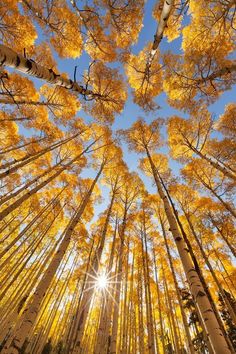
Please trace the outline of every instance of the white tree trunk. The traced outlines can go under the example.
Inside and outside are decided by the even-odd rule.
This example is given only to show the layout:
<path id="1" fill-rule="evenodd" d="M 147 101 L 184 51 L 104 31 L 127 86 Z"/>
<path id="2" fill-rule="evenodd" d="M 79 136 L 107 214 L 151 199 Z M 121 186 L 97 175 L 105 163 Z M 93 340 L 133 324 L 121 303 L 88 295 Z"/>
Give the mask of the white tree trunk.
<path id="1" fill-rule="evenodd" d="M 184 241 L 182 236 L 179 231 L 178 226 L 173 213 L 166 195 L 163 191 L 158 175 L 157 171 L 150 155 L 148 149 L 146 149 L 147 154 L 157 188 L 160 196 L 163 202 L 167 218 L 170 228 L 170 230 L 174 238 L 178 251 L 190 288 L 190 289 L 200 313 L 201 317 L 211 344 L 215 354 L 230 354 L 231 352 L 224 337 L 206 294 L 196 271 L 191 260 L 186 243 Z"/>
<path id="2" fill-rule="evenodd" d="M 93 92 L 79 85 L 78 83 L 66 78 L 60 74 L 56 74 L 52 69 L 45 68 L 45 67 L 34 62 L 33 60 L 25 58 L 23 55 L 17 53 L 10 48 L 4 45 L 0 44 L 0 65 L 8 66 L 16 69 L 26 74 L 36 77 L 40 79 L 48 82 L 51 84 L 63 87 L 70 90 L 77 92 L 79 94 L 93 97 L 95 96 Z"/>
<path id="3" fill-rule="evenodd" d="M 1 354 L 19 354 L 25 342 L 27 344 L 27 337 L 37 318 L 40 307 L 46 293 L 56 272 L 65 253 L 69 245 L 71 238 L 73 232 L 75 227 L 79 221 L 85 209 L 94 188 L 100 175 L 101 175 L 104 165 L 102 164 L 100 169 L 90 188 L 81 204 L 73 217 L 64 231 L 62 235 L 63 239 L 59 247 L 41 280 L 40 281 L 32 297 L 32 302 L 25 308 L 23 315 L 23 320 L 21 325 L 13 336 L 10 347 L 8 348 L 3 348 Z"/>

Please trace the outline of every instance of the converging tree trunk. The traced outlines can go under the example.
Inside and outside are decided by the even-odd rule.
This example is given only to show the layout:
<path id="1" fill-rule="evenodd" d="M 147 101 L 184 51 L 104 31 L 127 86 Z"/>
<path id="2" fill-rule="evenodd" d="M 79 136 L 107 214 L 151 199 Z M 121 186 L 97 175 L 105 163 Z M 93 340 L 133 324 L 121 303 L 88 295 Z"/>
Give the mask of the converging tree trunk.
<path id="1" fill-rule="evenodd" d="M 226 341 L 216 318 L 203 288 L 201 282 L 190 258 L 187 247 L 179 231 L 175 218 L 168 201 L 167 197 L 163 191 L 160 180 L 158 176 L 158 172 L 153 162 L 150 153 L 146 148 L 147 155 L 156 185 L 160 196 L 163 202 L 167 218 L 169 223 L 170 229 L 175 241 L 186 276 L 188 280 L 191 292 L 195 300 L 202 318 L 205 327 L 209 335 L 209 339 L 214 350 L 218 354 L 224 353 L 226 354 L 231 352 Z"/>
<path id="2" fill-rule="evenodd" d="M 105 164 L 102 164 L 86 195 L 72 218 L 69 223 L 62 235 L 62 241 L 58 249 L 50 263 L 46 271 L 43 275 L 32 297 L 32 300 L 29 304 L 24 311 L 21 325 L 17 331 L 13 336 L 12 334 L 12 340 L 9 348 L 4 347 L 1 354 L 18 354 L 21 352 L 22 348 L 27 346 L 27 337 L 30 329 L 33 327 L 38 314 L 39 309 L 42 302 L 49 286 L 60 264 L 62 259 L 68 248 L 74 229 L 78 223 L 86 207 L 95 186 L 101 174 Z"/>

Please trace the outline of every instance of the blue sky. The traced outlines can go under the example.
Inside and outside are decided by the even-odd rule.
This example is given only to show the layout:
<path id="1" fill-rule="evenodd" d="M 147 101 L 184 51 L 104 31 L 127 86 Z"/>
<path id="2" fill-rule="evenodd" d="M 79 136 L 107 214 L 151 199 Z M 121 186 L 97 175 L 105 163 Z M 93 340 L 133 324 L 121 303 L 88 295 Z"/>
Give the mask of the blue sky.
<path id="1" fill-rule="evenodd" d="M 130 88 L 129 91 L 129 96 L 122 113 L 117 116 L 112 128 L 114 132 L 119 129 L 124 129 L 129 128 L 138 117 L 142 117 L 149 122 L 158 117 L 166 118 L 174 114 L 177 114 L 184 117 L 183 112 L 179 112 L 168 105 L 166 101 L 166 95 L 163 93 L 156 98 L 156 102 L 161 108 L 155 112 L 147 114 L 138 106 L 133 103 Z M 132 48 L 132 52 L 136 54 L 150 41 L 153 41 L 153 37 L 156 30 L 157 23 L 152 16 L 152 10 L 156 1 L 154 0 L 148 0 L 145 5 L 145 9 L 143 27 L 140 33 L 139 40 Z M 54 52 L 54 57 L 57 62 L 59 71 L 67 73 L 72 79 L 73 77 L 75 64 L 77 67 L 77 80 L 82 81 L 83 72 L 88 68 L 90 61 L 89 57 L 84 51 L 82 56 L 75 60 L 70 59 L 62 60 Z M 225 92 L 218 101 L 209 107 L 210 111 L 218 116 L 223 113 L 225 104 L 235 101 L 236 93 L 236 89 L 235 87 L 230 91 Z M 134 153 L 129 152 L 124 142 L 122 145 L 123 148 L 124 158 L 131 171 L 137 171 L 138 160 L 140 156 L 138 156 Z M 172 42 L 168 43 L 165 38 L 161 41 L 160 48 L 161 52 L 171 49 L 175 53 L 181 52 L 181 37 Z M 102 193 L 105 202 L 96 208 L 96 213 L 104 210 L 105 205 L 108 201 L 108 192 L 103 186 Z M 151 180 L 142 174 L 140 174 L 147 188 L 150 192 L 155 193 L 155 189 L 152 185 Z M 181 165 L 175 161 L 170 161 L 170 166 L 174 174 L 178 175 Z M 93 177 L 95 173 L 90 170 L 84 170 L 82 175 L 85 177 Z M 81 111 L 77 115 L 88 121 L 90 119 L 85 112 Z M 123 69 L 119 63 L 113 63 L 109 66 L 121 68 L 119 69 L 123 74 Z M 43 36 L 39 28 L 37 27 L 39 35 L 38 40 L 39 41 L 43 40 Z M 39 87 L 42 83 L 38 80 L 34 80 L 36 87 Z M 166 151 L 168 147 L 164 147 L 160 150 Z M 167 137 L 164 131 L 164 139 Z M 24 130 L 24 134 L 29 134 Z"/>

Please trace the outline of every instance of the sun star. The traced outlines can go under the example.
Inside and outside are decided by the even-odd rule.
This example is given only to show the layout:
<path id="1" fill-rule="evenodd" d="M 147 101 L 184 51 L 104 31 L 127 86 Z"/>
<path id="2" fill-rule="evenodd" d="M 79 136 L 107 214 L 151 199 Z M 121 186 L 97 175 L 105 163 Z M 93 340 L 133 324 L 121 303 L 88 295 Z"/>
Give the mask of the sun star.
<path id="1" fill-rule="evenodd" d="M 105 274 L 101 274 L 103 275 L 98 276 L 96 281 L 97 285 L 98 288 L 101 289 L 106 289 L 108 285 L 108 279 Z"/>

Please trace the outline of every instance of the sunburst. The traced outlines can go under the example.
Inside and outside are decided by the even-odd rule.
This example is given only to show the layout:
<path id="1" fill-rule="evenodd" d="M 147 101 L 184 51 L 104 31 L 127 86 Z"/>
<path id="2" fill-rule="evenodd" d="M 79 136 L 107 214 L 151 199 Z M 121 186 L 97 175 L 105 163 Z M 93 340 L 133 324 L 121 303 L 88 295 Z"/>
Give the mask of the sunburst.
<path id="1" fill-rule="evenodd" d="M 101 274 L 100 276 L 99 274 L 96 280 L 95 284 L 97 288 L 102 290 L 107 288 L 109 284 L 109 280 L 106 274 Z"/>

